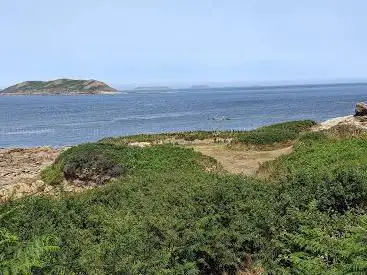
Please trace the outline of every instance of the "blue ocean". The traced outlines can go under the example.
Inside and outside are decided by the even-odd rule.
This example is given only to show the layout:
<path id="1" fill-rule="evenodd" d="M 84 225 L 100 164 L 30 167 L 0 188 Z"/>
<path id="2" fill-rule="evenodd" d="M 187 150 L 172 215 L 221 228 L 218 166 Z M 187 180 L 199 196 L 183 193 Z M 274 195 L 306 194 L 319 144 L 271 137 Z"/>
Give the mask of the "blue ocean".
<path id="1" fill-rule="evenodd" d="M 310 119 L 321 121 L 335 117 L 353 114 L 355 103 L 367 99 L 367 84 L 344 84 L 342 85 L 319 85 L 276 87 L 232 87 L 224 88 L 153 91 L 134 91 L 113 95 L 67 96 L 0 96 L 0 147 L 66 146 L 85 142 L 96 141 L 104 137 L 136 134 L 199 130 L 246 130 L 273 123 L 293 120 Z"/>

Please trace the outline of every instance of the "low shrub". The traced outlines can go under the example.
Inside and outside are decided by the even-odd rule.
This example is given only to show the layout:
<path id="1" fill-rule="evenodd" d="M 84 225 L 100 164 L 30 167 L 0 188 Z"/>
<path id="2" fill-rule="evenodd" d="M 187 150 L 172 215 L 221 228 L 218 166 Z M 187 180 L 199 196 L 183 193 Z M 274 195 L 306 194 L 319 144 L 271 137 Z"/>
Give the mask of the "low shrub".
<path id="1" fill-rule="evenodd" d="M 64 163 L 63 170 L 63 174 L 66 180 L 70 181 L 74 181 L 83 182 L 86 184 L 103 184 L 108 181 L 114 178 L 118 177 L 122 175 L 126 172 L 126 168 L 120 164 L 118 165 L 105 154 L 96 154 L 92 152 L 88 152 L 83 155 L 74 156 L 73 158 L 68 159 L 68 162 Z"/>
<path id="2" fill-rule="evenodd" d="M 105 183 L 111 179 L 118 177 L 126 173 L 127 169 L 123 164 L 118 162 L 115 158 L 114 153 L 117 149 L 107 145 L 103 146 L 96 144 L 85 144 L 73 147 L 63 152 L 56 160 L 53 164 L 41 171 L 41 177 L 46 184 L 55 185 L 60 184 L 63 180 L 63 179 L 80 184 L 97 185 Z"/>

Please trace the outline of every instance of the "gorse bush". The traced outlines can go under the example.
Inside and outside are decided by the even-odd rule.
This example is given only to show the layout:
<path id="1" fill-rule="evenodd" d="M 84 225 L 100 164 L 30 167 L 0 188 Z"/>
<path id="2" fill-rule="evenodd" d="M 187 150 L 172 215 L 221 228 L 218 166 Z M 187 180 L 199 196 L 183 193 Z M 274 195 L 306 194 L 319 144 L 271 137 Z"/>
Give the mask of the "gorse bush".
<path id="1" fill-rule="evenodd" d="M 103 154 L 97 154 L 89 152 L 84 155 L 79 155 L 71 159 L 66 163 L 64 165 L 63 170 L 63 174 L 66 180 L 70 181 L 74 181 L 76 180 L 84 182 L 88 184 L 93 183 L 98 184 L 102 184 L 111 179 L 120 176 L 125 172 L 125 168 L 121 164 L 119 165 L 114 162 L 107 156 Z"/>

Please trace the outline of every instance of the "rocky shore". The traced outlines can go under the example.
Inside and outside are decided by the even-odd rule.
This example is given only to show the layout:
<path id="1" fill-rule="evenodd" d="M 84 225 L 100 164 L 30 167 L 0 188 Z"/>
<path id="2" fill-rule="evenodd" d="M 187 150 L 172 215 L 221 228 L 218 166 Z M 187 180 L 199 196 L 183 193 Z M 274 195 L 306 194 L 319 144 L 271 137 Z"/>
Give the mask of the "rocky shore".
<path id="1" fill-rule="evenodd" d="M 46 166 L 52 163 L 57 157 L 62 149 L 58 149 L 46 147 L 37 147 L 39 148 L 20 149 L 22 148 L 0 149 L 0 202 L 11 197 L 18 197 L 36 193 L 39 191 L 43 191 L 46 187 L 40 178 L 40 171 Z"/>

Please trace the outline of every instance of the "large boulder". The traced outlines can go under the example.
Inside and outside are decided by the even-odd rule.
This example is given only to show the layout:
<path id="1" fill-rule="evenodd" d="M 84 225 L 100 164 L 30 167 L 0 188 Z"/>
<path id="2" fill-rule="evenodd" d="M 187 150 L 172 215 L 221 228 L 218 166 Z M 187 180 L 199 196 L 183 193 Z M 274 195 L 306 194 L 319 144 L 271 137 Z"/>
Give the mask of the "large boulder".
<path id="1" fill-rule="evenodd" d="M 355 116 L 367 116 L 367 104 L 363 102 L 361 102 L 356 104 L 355 112 Z"/>

